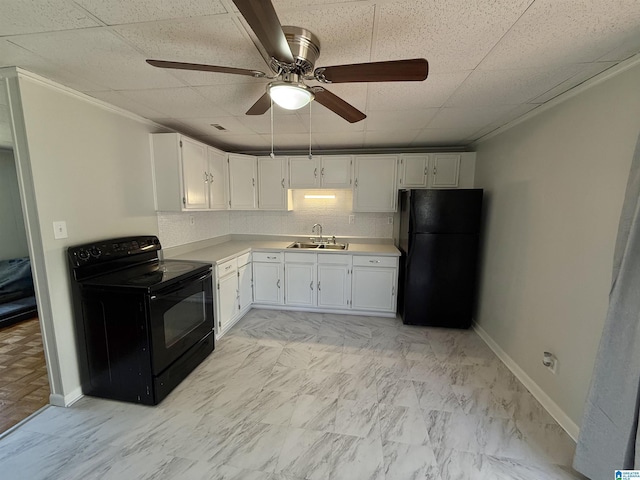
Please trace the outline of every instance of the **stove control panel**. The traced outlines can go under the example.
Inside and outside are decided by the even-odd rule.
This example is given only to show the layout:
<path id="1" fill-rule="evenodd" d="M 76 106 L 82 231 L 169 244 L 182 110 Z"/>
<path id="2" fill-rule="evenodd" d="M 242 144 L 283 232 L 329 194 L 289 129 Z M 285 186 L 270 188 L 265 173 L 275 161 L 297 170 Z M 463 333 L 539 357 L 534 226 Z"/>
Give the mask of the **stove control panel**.
<path id="1" fill-rule="evenodd" d="M 99 242 L 71 247 L 69 247 L 67 253 L 72 266 L 78 267 L 126 258 L 145 253 L 159 251 L 161 247 L 159 240 L 156 236 L 139 236 L 137 237 L 128 237 L 105 240 Z"/>

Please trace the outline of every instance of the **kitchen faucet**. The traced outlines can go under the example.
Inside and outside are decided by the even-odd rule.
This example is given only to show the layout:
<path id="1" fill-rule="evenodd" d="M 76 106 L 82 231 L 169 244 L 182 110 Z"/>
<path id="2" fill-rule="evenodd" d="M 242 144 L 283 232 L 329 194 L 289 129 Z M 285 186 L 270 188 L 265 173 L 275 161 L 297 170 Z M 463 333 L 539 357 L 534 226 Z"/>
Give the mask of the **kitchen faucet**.
<path id="1" fill-rule="evenodd" d="M 318 243 L 322 243 L 323 239 L 322 234 L 322 225 L 320 224 L 314 224 L 312 228 L 312 233 L 315 233 L 316 227 L 318 230 L 318 236 L 316 239 L 316 240 Z"/>

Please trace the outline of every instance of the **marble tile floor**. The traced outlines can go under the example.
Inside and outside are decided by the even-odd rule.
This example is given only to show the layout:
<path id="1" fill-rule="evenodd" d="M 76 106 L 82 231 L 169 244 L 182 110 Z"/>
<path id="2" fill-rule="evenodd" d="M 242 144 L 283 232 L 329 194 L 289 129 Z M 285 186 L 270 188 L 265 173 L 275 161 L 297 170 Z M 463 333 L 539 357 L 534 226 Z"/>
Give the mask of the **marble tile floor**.
<path id="1" fill-rule="evenodd" d="M 33 479 L 330 480 L 526 480 L 566 480 L 583 478 L 570 468 L 575 444 L 474 332 L 405 326 L 398 319 L 262 310 L 251 310 L 218 344 L 214 353 L 156 408 L 85 397 L 70 408 L 49 407 L 0 440 L 0 470 L 2 479 Z"/>

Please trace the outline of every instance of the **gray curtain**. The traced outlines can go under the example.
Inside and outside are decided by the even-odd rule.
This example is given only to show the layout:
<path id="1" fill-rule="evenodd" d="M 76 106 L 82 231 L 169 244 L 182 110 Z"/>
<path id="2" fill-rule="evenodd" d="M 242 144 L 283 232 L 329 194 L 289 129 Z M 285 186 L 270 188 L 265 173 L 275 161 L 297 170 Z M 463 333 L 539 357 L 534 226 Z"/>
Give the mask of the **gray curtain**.
<path id="1" fill-rule="evenodd" d="M 633 158 L 619 226 L 614 256 L 613 277 L 609 306 L 595 365 L 589 393 L 587 399 L 574 461 L 574 468 L 593 480 L 613 478 L 615 469 L 640 469 L 640 437 L 638 433 L 638 416 L 640 405 L 640 137 Z"/>

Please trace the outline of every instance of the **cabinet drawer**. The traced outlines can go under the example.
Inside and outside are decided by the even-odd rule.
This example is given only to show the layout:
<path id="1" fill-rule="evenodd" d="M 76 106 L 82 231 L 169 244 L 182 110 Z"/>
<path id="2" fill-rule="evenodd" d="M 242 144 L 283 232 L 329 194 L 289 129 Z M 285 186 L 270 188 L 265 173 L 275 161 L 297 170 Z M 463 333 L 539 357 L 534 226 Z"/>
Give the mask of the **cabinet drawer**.
<path id="1" fill-rule="evenodd" d="M 237 256 L 237 266 L 240 267 L 245 265 L 251 262 L 251 254 L 250 252 Z"/>
<path id="2" fill-rule="evenodd" d="M 217 265 L 217 273 L 218 279 L 228 275 L 237 272 L 237 259 L 235 258 L 224 262 Z"/>
<path id="3" fill-rule="evenodd" d="M 285 262 L 308 263 L 316 263 L 316 254 L 312 253 L 285 252 L 284 256 Z"/>
<path id="4" fill-rule="evenodd" d="M 283 255 L 282 252 L 253 252 L 253 262 L 268 262 L 277 263 L 282 262 Z"/>
<path id="5" fill-rule="evenodd" d="M 318 254 L 318 264 L 348 265 L 352 264 L 351 263 L 351 255 L 340 254 L 334 253 L 326 253 L 322 254 Z"/>
<path id="6" fill-rule="evenodd" d="M 365 256 L 353 255 L 353 266 L 365 266 L 388 267 L 397 267 L 397 257 L 393 256 Z"/>

